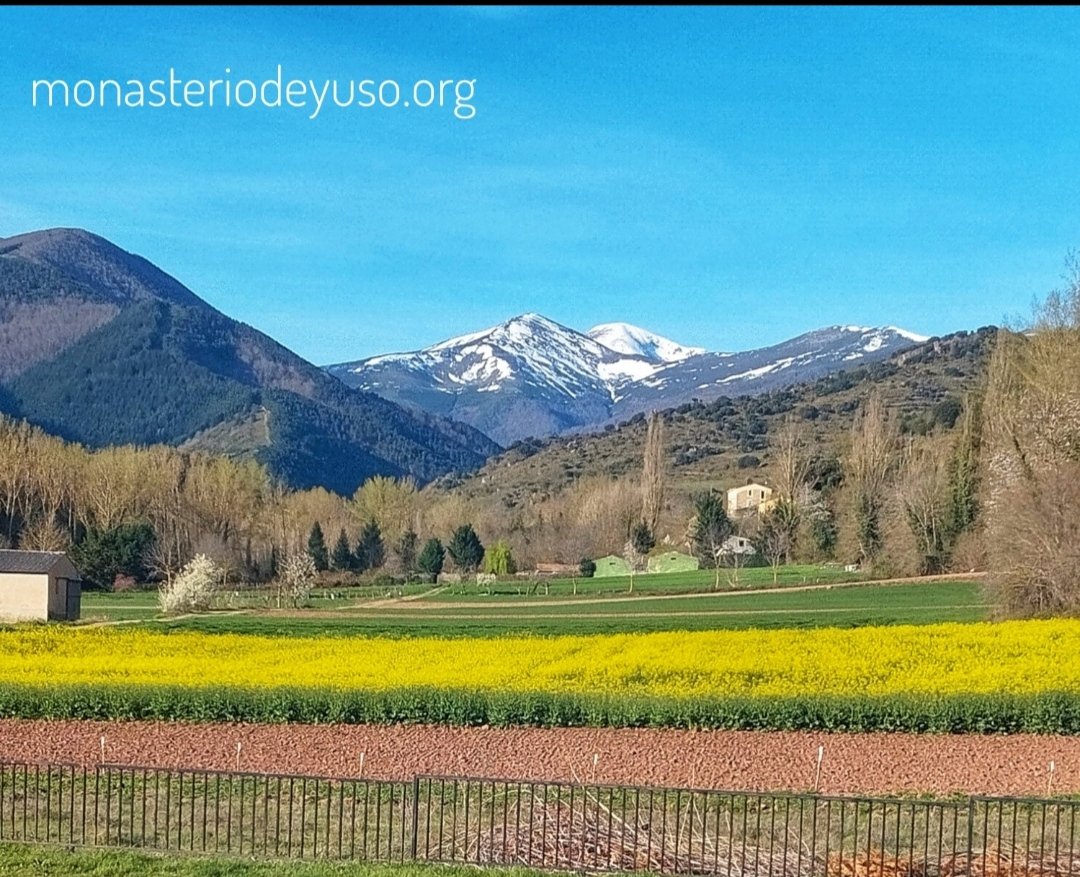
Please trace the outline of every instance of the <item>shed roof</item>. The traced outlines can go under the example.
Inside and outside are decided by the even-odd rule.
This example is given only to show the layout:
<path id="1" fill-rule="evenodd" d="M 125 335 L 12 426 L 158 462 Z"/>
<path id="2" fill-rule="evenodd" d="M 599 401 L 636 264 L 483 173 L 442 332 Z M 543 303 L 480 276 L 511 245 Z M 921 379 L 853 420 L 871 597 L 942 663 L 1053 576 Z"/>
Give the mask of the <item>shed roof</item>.
<path id="1" fill-rule="evenodd" d="M 61 552 L 28 551 L 20 550 L 0 550 L 0 573 L 47 574 L 52 572 L 61 564 L 67 566 L 69 576 L 75 569 L 65 553 Z"/>

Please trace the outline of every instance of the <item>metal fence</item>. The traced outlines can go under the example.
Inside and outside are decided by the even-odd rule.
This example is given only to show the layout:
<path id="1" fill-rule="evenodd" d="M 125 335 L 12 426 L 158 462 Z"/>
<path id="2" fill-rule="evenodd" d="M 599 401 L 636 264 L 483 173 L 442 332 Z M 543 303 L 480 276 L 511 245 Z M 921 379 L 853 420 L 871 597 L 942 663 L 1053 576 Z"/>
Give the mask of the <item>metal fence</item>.
<path id="1" fill-rule="evenodd" d="M 408 782 L 102 765 L 97 767 L 0 763 L 0 841 L 133 848 L 269 858 L 518 865 L 565 871 L 647 871 L 652 873 L 743 877 L 1080 877 L 1076 824 L 1080 801 L 974 797 L 948 800 L 866 798 L 633 787 L 426 776 Z"/>

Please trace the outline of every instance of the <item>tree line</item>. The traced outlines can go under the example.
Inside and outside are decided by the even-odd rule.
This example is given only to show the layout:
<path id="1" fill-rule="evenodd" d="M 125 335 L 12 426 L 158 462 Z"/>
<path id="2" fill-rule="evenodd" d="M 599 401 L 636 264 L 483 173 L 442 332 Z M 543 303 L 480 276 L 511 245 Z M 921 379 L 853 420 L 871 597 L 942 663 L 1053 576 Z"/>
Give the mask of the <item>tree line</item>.
<path id="1" fill-rule="evenodd" d="M 31 425 L 0 415 L 0 547 L 68 551 L 90 583 L 104 587 L 153 579 L 171 581 L 196 555 L 211 558 L 226 580 L 267 581 L 278 575 L 284 558 L 295 553 L 312 554 L 320 570 L 334 568 L 356 573 L 384 569 L 409 572 L 441 571 L 447 551 L 459 569 L 474 570 L 484 565 L 485 549 L 470 524 L 443 525 L 444 515 L 425 523 L 421 494 L 412 480 L 377 476 L 367 481 L 349 499 L 320 488 L 298 491 L 285 489 L 260 463 L 186 451 L 166 446 L 123 446 L 92 450 L 58 439 Z M 323 527 L 339 534 L 332 551 L 319 548 Z M 438 534 L 449 533 L 445 551 Z"/>
<path id="2" fill-rule="evenodd" d="M 640 467 L 619 477 L 584 476 L 561 489 L 538 491 L 524 503 L 431 486 L 422 491 L 409 479 L 370 478 L 349 498 L 321 489 L 285 490 L 260 464 L 164 447 L 114 447 L 93 451 L 52 437 L 26 423 L 0 417 L 0 542 L 9 547 L 68 550 L 89 578 L 104 585 L 129 578 L 170 580 L 197 554 L 211 557 L 227 578 L 263 581 L 274 578 L 286 557 L 305 553 L 318 569 L 349 574 L 437 575 L 452 565 L 454 571 L 505 574 L 545 561 L 582 566 L 606 554 L 622 554 L 636 572 L 655 549 L 689 551 L 714 570 L 741 562 L 729 549 L 732 536 L 750 540 L 759 559 L 776 567 L 791 561 L 853 563 L 884 576 L 986 569 L 1001 605 L 1013 613 L 1060 613 L 1080 608 L 1080 270 L 1074 266 L 1065 288 L 1048 296 L 1028 327 L 997 333 L 984 384 L 962 399 L 946 399 L 913 430 L 902 401 L 870 392 L 860 398 L 852 428 L 823 442 L 813 433 L 813 420 L 794 413 L 756 449 L 765 460 L 754 474 L 772 489 L 770 501 L 751 514 L 736 513 L 723 502 L 731 480 L 688 486 L 673 480 L 673 452 L 664 434 L 669 413 L 648 415 Z"/>

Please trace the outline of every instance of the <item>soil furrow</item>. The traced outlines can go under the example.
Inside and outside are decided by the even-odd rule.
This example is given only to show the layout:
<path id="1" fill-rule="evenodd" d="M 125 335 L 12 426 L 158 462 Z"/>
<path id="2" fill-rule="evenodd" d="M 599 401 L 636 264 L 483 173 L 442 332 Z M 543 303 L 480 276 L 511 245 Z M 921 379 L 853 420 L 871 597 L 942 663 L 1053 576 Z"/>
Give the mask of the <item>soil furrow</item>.
<path id="1" fill-rule="evenodd" d="M 209 768 L 335 776 L 357 776 L 363 755 L 364 776 L 407 780 L 418 773 L 755 790 L 812 790 L 819 745 L 824 747 L 819 790 L 826 793 L 905 793 L 1025 795 L 1080 793 L 1080 738 L 1030 735 L 1000 736 L 606 729 L 468 728 L 417 725 L 367 726 L 246 725 L 127 722 L 0 720 L 0 760 L 96 764 L 101 758 L 101 737 L 108 763 Z M 1052 781 L 1047 767 L 1054 761 Z"/>

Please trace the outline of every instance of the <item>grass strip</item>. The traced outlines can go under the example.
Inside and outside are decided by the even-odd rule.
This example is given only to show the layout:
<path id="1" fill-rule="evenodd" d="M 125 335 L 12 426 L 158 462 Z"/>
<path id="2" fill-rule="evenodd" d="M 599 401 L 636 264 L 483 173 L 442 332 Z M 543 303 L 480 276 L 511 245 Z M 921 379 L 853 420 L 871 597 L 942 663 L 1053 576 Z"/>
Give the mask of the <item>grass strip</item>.
<path id="1" fill-rule="evenodd" d="M 206 722 L 391 724 L 395 723 L 510 726 L 842 731 L 846 732 L 1001 733 L 1080 734 L 1080 695 L 1062 692 L 927 695 L 738 697 L 682 698 L 405 688 L 377 691 L 300 688 L 258 689 L 86 684 L 38 687 L 0 682 L 0 717 L 30 719 L 143 720 Z"/>
<path id="2" fill-rule="evenodd" d="M 0 875 L 48 875 L 52 877 L 69 877 L 91 875 L 114 877 L 142 877 L 147 874 L 165 877 L 346 877 L 476 877 L 478 870 L 472 867 L 419 864 L 372 864 L 352 862 L 324 862 L 254 861 L 172 853 L 167 855 L 119 850 L 71 850 L 63 848 L 0 843 Z M 484 868 L 484 874 L 493 877 L 529 877 L 543 873 L 521 868 Z"/>

